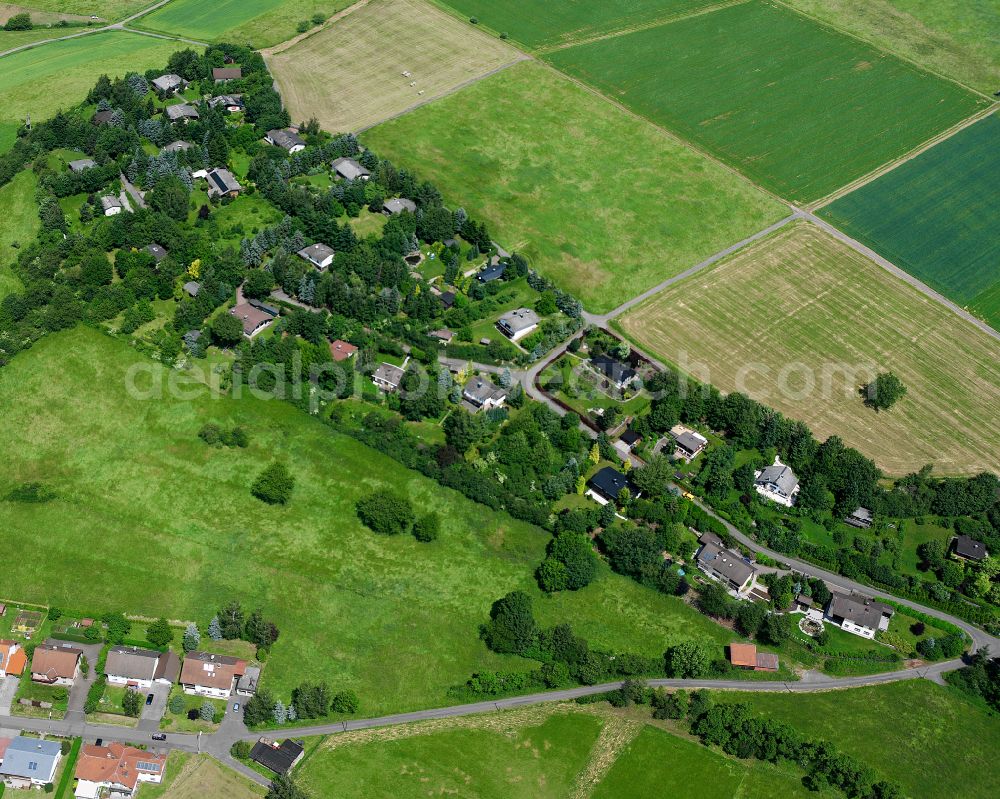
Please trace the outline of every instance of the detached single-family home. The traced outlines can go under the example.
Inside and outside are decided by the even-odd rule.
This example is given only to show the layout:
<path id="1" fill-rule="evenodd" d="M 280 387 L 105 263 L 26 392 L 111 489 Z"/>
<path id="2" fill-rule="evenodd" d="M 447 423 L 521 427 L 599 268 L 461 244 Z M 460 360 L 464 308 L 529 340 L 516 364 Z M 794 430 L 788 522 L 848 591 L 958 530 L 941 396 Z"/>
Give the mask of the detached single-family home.
<path id="1" fill-rule="evenodd" d="M 307 143 L 294 132 L 288 129 L 274 129 L 268 131 L 263 140 L 272 145 L 283 148 L 291 154 L 304 150 Z"/>
<path id="2" fill-rule="evenodd" d="M 165 112 L 168 118 L 171 122 L 182 121 L 186 124 L 189 120 L 201 118 L 199 113 L 195 107 L 186 103 L 182 103 L 166 107 Z"/>
<path id="3" fill-rule="evenodd" d="M 859 636 L 872 639 L 878 631 L 887 630 L 894 611 L 891 607 L 859 594 L 833 593 L 825 612 L 826 619 L 845 630 Z"/>
<path id="4" fill-rule="evenodd" d="M 638 373 L 631 367 L 604 353 L 591 358 L 590 363 L 591 367 L 604 376 L 610 384 L 620 390 L 626 390 L 638 377 Z"/>
<path id="5" fill-rule="evenodd" d="M 596 473 L 590 480 L 588 484 L 590 488 L 587 493 L 600 504 L 617 503 L 623 489 L 628 488 L 631 498 L 635 499 L 640 496 L 640 492 L 627 476 L 613 467 L 607 466 Z"/>
<path id="6" fill-rule="evenodd" d="M 454 291 L 445 291 L 440 294 L 438 298 L 444 310 L 447 310 L 454 306 L 456 296 Z"/>
<path id="7" fill-rule="evenodd" d="M 10 676 L 19 677 L 23 672 L 27 664 L 27 657 L 24 649 L 18 642 L 8 639 L 4 639 L 0 641 L 0 681 L 3 677 Z"/>
<path id="8" fill-rule="evenodd" d="M 372 375 L 372 381 L 375 386 L 384 391 L 389 392 L 395 392 L 399 387 L 405 373 L 404 368 L 383 362 L 380 364 Z"/>
<path id="9" fill-rule="evenodd" d="M 758 652 L 755 644 L 734 643 L 729 646 L 730 652 L 730 662 L 734 667 L 756 671 L 778 672 L 778 656 L 774 654 Z"/>
<path id="10" fill-rule="evenodd" d="M 446 345 L 451 343 L 454 338 L 455 334 L 453 331 L 444 328 L 433 330 L 428 332 L 428 336 Z"/>
<path id="11" fill-rule="evenodd" d="M 230 171 L 224 168 L 214 168 L 207 173 L 206 177 L 208 184 L 208 194 L 210 197 L 217 196 L 226 196 L 235 197 L 242 191 L 242 187 Z"/>
<path id="12" fill-rule="evenodd" d="M 242 72 L 240 67 L 224 67 L 220 68 L 213 68 L 212 77 L 216 83 L 221 83 L 242 78 Z"/>
<path id="13" fill-rule="evenodd" d="M 189 142 L 182 140 L 177 140 L 161 148 L 160 152 L 161 154 L 168 153 L 173 153 L 185 151 L 191 149 L 193 145 Z"/>
<path id="14" fill-rule="evenodd" d="M 326 270 L 332 263 L 335 255 L 335 251 L 327 245 L 322 243 L 315 243 L 304 248 L 298 251 L 297 255 L 307 261 L 320 271 Z"/>
<path id="15" fill-rule="evenodd" d="M 708 441 L 704 436 L 682 425 L 675 425 L 669 432 L 675 443 L 674 456 L 675 460 L 683 460 L 689 462 L 698 456 L 707 447 Z"/>
<path id="16" fill-rule="evenodd" d="M 200 290 L 200 284 L 195 281 L 188 281 L 183 285 L 183 289 L 185 293 L 192 297 L 196 297 Z"/>
<path id="17" fill-rule="evenodd" d="M 86 170 L 97 166 L 96 162 L 92 159 L 88 158 L 73 160 L 68 162 L 68 166 L 71 171 L 75 173 L 80 173 Z"/>
<path id="18" fill-rule="evenodd" d="M 167 754 L 156 754 L 117 742 L 110 742 L 103 745 L 83 745 L 80 750 L 74 775 L 77 781 L 74 795 L 75 799 L 124 799 L 135 796 L 141 783 L 159 784 L 163 779 L 167 758 Z"/>
<path id="19" fill-rule="evenodd" d="M 34 682 L 51 685 L 72 686 L 79 672 L 79 663 L 84 651 L 71 645 L 49 640 L 35 648 L 31 663 L 31 677 Z"/>
<path id="20" fill-rule="evenodd" d="M 176 681 L 180 666 L 178 656 L 172 652 L 162 652 L 130 646 L 115 646 L 109 650 L 106 660 L 105 673 L 110 684 L 123 685 L 139 688 L 150 688 L 154 683 L 171 684 Z"/>
<path id="21" fill-rule="evenodd" d="M 8 787 L 19 789 L 27 789 L 33 786 L 42 786 L 52 782 L 61 756 L 61 744 L 57 741 L 19 736 L 8 742 L 0 768 L 0 776 Z"/>
<path id="22" fill-rule="evenodd" d="M 755 490 L 762 496 L 779 504 L 789 507 L 793 505 L 800 488 L 798 479 L 790 467 L 782 463 L 776 456 L 774 464 L 755 472 Z"/>
<path id="23" fill-rule="evenodd" d="M 329 344 L 331 356 L 335 362 L 342 362 L 354 356 L 358 349 L 355 345 L 349 343 L 338 339 Z"/>
<path id="24" fill-rule="evenodd" d="M 276 774 L 283 775 L 288 773 L 302 758 L 304 754 L 303 742 L 287 739 L 280 743 L 262 737 L 251 749 L 250 758 Z"/>
<path id="25" fill-rule="evenodd" d="M 172 73 L 165 74 L 153 79 L 152 84 L 159 92 L 166 94 L 170 94 L 187 87 L 188 82 L 178 75 Z"/>
<path id="26" fill-rule="evenodd" d="M 465 385 L 462 396 L 472 412 L 500 407 L 504 404 L 507 394 L 505 389 L 497 386 L 489 380 L 480 376 L 473 376 Z"/>
<path id="27" fill-rule="evenodd" d="M 227 698 L 232 692 L 239 677 L 244 674 L 247 663 L 241 659 L 193 650 L 185 656 L 179 680 L 185 693 L 218 698 Z"/>
<path id="28" fill-rule="evenodd" d="M 97 126 L 102 126 L 110 124 L 114 116 L 114 112 L 110 110 L 105 110 L 101 111 L 98 111 L 91 117 L 91 123 Z"/>
<path id="29" fill-rule="evenodd" d="M 700 569 L 710 577 L 721 582 L 737 595 L 744 595 L 752 590 L 756 582 L 757 570 L 738 553 L 726 548 L 721 539 L 710 533 L 704 533 L 700 539 L 701 545 L 696 554 L 696 561 Z"/>
<path id="30" fill-rule="evenodd" d="M 953 539 L 951 548 L 954 555 L 959 559 L 977 562 L 983 561 L 988 555 L 985 544 L 964 534 L 960 534 Z"/>
<path id="31" fill-rule="evenodd" d="M 502 278 L 506 269 L 506 264 L 494 258 L 494 261 L 479 271 L 476 275 L 476 280 L 481 283 L 486 284 Z"/>
<path id="32" fill-rule="evenodd" d="M 144 250 L 152 255 L 157 263 L 158 264 L 166 258 L 168 254 L 167 250 L 159 244 L 152 243 L 143 248 Z"/>
<path id="33" fill-rule="evenodd" d="M 230 112 L 235 113 L 243 110 L 245 106 L 241 94 L 227 94 L 210 98 L 207 102 L 210 108 L 216 108 L 221 107 Z"/>
<path id="34" fill-rule="evenodd" d="M 105 216 L 111 216 L 119 214 L 124 210 L 121 202 L 118 197 L 108 195 L 100 198 L 101 205 Z"/>
<path id="35" fill-rule="evenodd" d="M 244 336 L 251 339 L 273 322 L 280 312 L 277 308 L 253 300 L 249 300 L 230 309 L 229 313 L 242 321 Z"/>
<path id="36" fill-rule="evenodd" d="M 243 696 L 252 696 L 256 694 L 261 672 L 259 667 L 248 666 L 238 680 L 236 687 L 236 694 Z"/>
<path id="37" fill-rule="evenodd" d="M 385 201 L 383 205 L 383 213 L 390 216 L 404 212 L 415 213 L 416 209 L 416 204 L 411 200 L 404 198 L 394 198 Z"/>
<path id="38" fill-rule="evenodd" d="M 496 323 L 497 328 L 506 336 L 515 342 L 526 336 L 536 329 L 540 321 L 538 314 L 533 310 L 526 308 L 520 308 L 503 314 Z"/>
<path id="39" fill-rule="evenodd" d="M 871 527 L 873 522 L 873 515 L 871 510 L 860 506 L 844 519 L 845 523 L 853 527 L 866 529 Z"/>
<path id="40" fill-rule="evenodd" d="M 360 179 L 365 180 L 369 179 L 371 173 L 355 159 L 346 157 L 334 159 L 331 165 L 335 173 L 340 177 L 347 180 L 353 180 Z"/>

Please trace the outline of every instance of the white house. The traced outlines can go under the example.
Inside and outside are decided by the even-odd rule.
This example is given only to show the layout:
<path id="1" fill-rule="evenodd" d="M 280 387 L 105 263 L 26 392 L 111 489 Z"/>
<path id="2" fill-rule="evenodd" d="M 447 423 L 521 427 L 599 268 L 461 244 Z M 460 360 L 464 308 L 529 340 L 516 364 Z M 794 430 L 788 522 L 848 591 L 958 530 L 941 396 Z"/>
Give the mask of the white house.
<path id="1" fill-rule="evenodd" d="M 124 210 L 121 202 L 117 197 L 111 196 L 101 196 L 101 202 L 102 208 L 105 216 L 111 216 L 119 214 Z"/>
<path id="2" fill-rule="evenodd" d="M 298 251 L 297 255 L 307 261 L 320 271 L 324 271 L 332 264 L 335 255 L 335 251 L 327 245 L 322 243 L 315 243 Z"/>
<path id="3" fill-rule="evenodd" d="M 776 456 L 774 464 L 755 472 L 755 490 L 762 496 L 770 500 L 787 507 L 794 505 L 796 497 L 799 491 L 799 480 L 790 467 L 781 463 Z"/>
<path id="4" fill-rule="evenodd" d="M 285 129 L 276 129 L 268 131 L 264 138 L 267 143 L 285 149 L 288 153 L 293 154 L 304 150 L 306 146 L 306 142 L 302 139 L 293 131 Z"/>
<path id="5" fill-rule="evenodd" d="M 826 609 L 825 618 L 846 631 L 865 638 L 872 639 L 878 631 L 886 631 L 894 613 L 892 608 L 863 595 L 834 593 Z"/>
<path id="6" fill-rule="evenodd" d="M 61 756 L 61 744 L 57 741 L 19 736 L 9 741 L 0 766 L 0 776 L 8 787 L 22 789 L 45 785 L 53 781 L 57 765 Z"/>
<path id="7" fill-rule="evenodd" d="M 184 659 L 179 681 L 185 693 L 218 698 L 226 698 L 230 696 L 239 678 L 244 674 L 247 665 L 245 660 L 204 652 L 195 651 L 187 654 Z"/>

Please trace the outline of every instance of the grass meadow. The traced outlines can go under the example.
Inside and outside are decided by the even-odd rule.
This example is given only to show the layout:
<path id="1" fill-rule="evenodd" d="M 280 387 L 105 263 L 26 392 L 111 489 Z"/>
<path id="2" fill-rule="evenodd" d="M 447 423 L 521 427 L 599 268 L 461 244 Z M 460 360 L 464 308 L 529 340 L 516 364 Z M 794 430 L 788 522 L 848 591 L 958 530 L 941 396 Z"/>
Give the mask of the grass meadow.
<path id="1" fill-rule="evenodd" d="M 129 16 L 151 5 L 150 0 L 26 0 L 25 4 L 28 8 L 58 13 L 62 15 L 73 15 L 89 17 L 93 15 L 97 16 L 104 20 L 113 21 Z"/>
<path id="2" fill-rule="evenodd" d="M 40 226 L 34 194 L 37 181 L 31 170 L 24 170 L 8 184 L 0 188 L 0 206 L 3 210 L 0 220 L 0 301 L 8 294 L 21 288 L 21 282 L 11 269 L 16 260 L 18 251 L 12 244 L 17 243 L 26 244 L 33 240 Z"/>
<path id="3" fill-rule="evenodd" d="M 368 131 L 362 138 L 366 145 L 436 183 L 447 198 L 460 201 L 471 214 L 486 220 L 495 239 L 508 249 L 524 253 L 534 267 L 580 298 L 590 311 L 606 311 L 785 215 L 785 208 L 739 177 L 538 63 L 518 64 L 453 95 Z"/>
<path id="4" fill-rule="evenodd" d="M 588 589 L 545 599 L 532 577 L 549 538 L 546 532 L 475 504 L 347 438 L 284 402 L 213 397 L 203 385 L 180 377 L 193 398 L 131 399 L 125 381 L 132 367 L 162 375 L 161 367 L 136 355 L 126 344 L 86 328 L 45 338 L 0 371 L 0 396 L 10 453 L 0 471 L 0 498 L 21 482 L 41 481 L 56 493 L 56 500 L 38 505 L 0 501 L 6 596 L 95 612 L 108 609 L 207 622 L 223 601 L 239 596 L 248 607 L 261 606 L 282 632 L 267 662 L 263 681 L 284 698 L 303 679 L 322 679 L 359 692 L 363 715 L 449 704 L 448 690 L 479 670 L 529 668 L 528 661 L 490 654 L 476 634 L 493 600 L 518 587 L 535 597 L 536 615 L 547 626 L 565 620 L 597 646 L 658 656 L 673 640 L 698 639 L 722 647 L 732 635 L 675 598 L 660 595 L 606 569 Z M 434 509 L 442 515 L 442 537 L 430 546 L 408 537 L 380 538 L 361 525 L 354 512 L 355 500 L 384 485 L 408 495 L 420 513 Z M 264 466 L 277 458 L 287 462 L 297 482 L 288 507 L 269 507 L 250 496 L 249 485 Z M 211 449 L 196 434 L 208 421 L 247 428 L 252 444 L 247 450 Z"/>
<path id="5" fill-rule="evenodd" d="M 142 799 L 203 799 L 207 797 L 225 797 L 229 799 L 253 799 L 264 796 L 265 789 L 224 766 L 212 757 L 174 750 L 167 761 L 165 778 L 161 785 L 144 784 L 141 789 Z"/>
<path id="6" fill-rule="evenodd" d="M 995 34 L 1000 28 L 1000 5 L 995 2 L 942 2 L 938 0 L 785 0 L 786 4 L 867 40 L 882 48 L 911 59 L 926 67 L 991 95 L 1000 85 L 1000 39 Z"/>
<path id="7" fill-rule="evenodd" d="M 372 0 L 319 32 L 266 58 L 294 121 L 315 116 L 324 128 L 331 131 L 357 131 L 392 117 L 413 106 L 449 92 L 460 85 L 516 60 L 521 54 L 498 39 L 483 34 L 422 0 Z"/>
<path id="8" fill-rule="evenodd" d="M 979 314 L 996 329 L 1000 329 L 1000 243 L 995 235 L 1000 223 L 1000 204 L 997 200 L 996 176 L 1000 171 L 1000 116 L 993 114 L 929 149 L 891 171 L 821 209 L 820 215 L 947 297 Z"/>
<path id="9" fill-rule="evenodd" d="M 672 286 L 620 319 L 623 331 L 654 353 L 726 391 L 739 389 L 795 419 L 806 421 L 819 439 L 835 434 L 870 457 L 888 474 L 901 475 L 932 462 L 939 474 L 972 474 L 1000 463 L 1000 439 L 982 433 L 993 428 L 1000 412 L 1000 343 L 813 226 L 801 222 L 784 229 L 689 279 Z M 888 412 L 877 413 L 865 407 L 857 393 L 867 370 L 893 370 L 908 388 L 908 394 Z"/>
<path id="10" fill-rule="evenodd" d="M 815 201 L 895 158 L 972 114 L 989 100 L 786 9 L 754 0 L 676 22 L 549 53 L 545 58 L 554 66 L 592 85 L 638 113 L 696 143 L 778 195 L 792 201 Z"/>
<path id="11" fill-rule="evenodd" d="M 465 18 L 475 18 L 481 24 L 498 33 L 505 33 L 513 40 L 531 49 L 560 45 L 586 38 L 608 34 L 684 14 L 714 4 L 715 0 L 632 0 L 627 3 L 613 3 L 606 0 L 576 0 L 572 2 L 553 2 L 549 0 L 437 0 Z"/>

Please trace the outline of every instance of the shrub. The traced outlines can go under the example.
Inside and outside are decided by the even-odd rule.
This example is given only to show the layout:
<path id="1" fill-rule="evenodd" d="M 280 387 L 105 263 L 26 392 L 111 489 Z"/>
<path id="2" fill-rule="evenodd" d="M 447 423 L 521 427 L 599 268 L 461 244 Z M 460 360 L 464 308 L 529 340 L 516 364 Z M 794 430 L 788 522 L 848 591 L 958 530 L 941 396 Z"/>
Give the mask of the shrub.
<path id="1" fill-rule="evenodd" d="M 380 490 L 358 501 L 356 508 L 358 516 L 364 524 L 377 533 L 391 535 L 408 532 L 414 521 L 414 513 L 409 499 L 387 490 Z"/>
<path id="2" fill-rule="evenodd" d="M 331 705 L 331 711 L 338 713 L 345 713 L 352 714 L 358 712 L 360 705 L 359 699 L 354 691 L 348 690 L 336 692 L 333 698 Z"/>
<path id="3" fill-rule="evenodd" d="M 244 760 L 248 759 L 252 748 L 250 742 L 243 740 L 239 740 L 233 744 L 230 750 L 230 754 L 237 760 Z"/>
<path id="4" fill-rule="evenodd" d="M 430 542 L 438 538 L 440 530 L 440 516 L 435 512 L 430 512 L 416 520 L 413 527 L 412 534 L 419 541 L 426 542 Z"/>
<path id="5" fill-rule="evenodd" d="M 254 496 L 268 504 L 287 504 L 291 496 L 294 485 L 294 479 L 284 464 L 280 462 L 274 462 L 263 470 L 251 487 L 251 492 Z"/>
<path id="6" fill-rule="evenodd" d="M 212 702 L 205 700 L 199 709 L 198 714 L 201 720 L 212 721 L 215 717 L 215 707 Z"/>
<path id="7" fill-rule="evenodd" d="M 170 696 L 168 703 L 168 710 L 175 715 L 179 715 L 184 711 L 185 705 L 184 697 L 180 693 Z"/>

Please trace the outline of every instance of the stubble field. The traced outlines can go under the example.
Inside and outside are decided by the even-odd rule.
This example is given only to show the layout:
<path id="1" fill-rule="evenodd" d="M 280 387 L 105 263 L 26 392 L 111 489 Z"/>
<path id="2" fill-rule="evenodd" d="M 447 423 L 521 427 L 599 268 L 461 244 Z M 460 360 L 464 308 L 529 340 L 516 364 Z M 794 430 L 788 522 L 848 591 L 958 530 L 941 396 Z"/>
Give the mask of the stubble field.
<path id="1" fill-rule="evenodd" d="M 671 287 L 623 317 L 620 324 L 625 333 L 668 362 L 704 365 L 690 370 L 725 391 L 740 390 L 794 418 L 807 422 L 819 439 L 835 434 L 870 457 L 889 474 L 900 475 L 932 462 L 939 474 L 969 474 L 995 468 L 1000 459 L 1000 440 L 987 434 L 1000 416 L 1000 343 L 812 226 L 804 223 L 788 227 L 706 271 Z M 875 369 L 894 371 L 908 388 L 908 395 L 888 412 L 877 413 L 865 407 L 855 391 Z"/>

